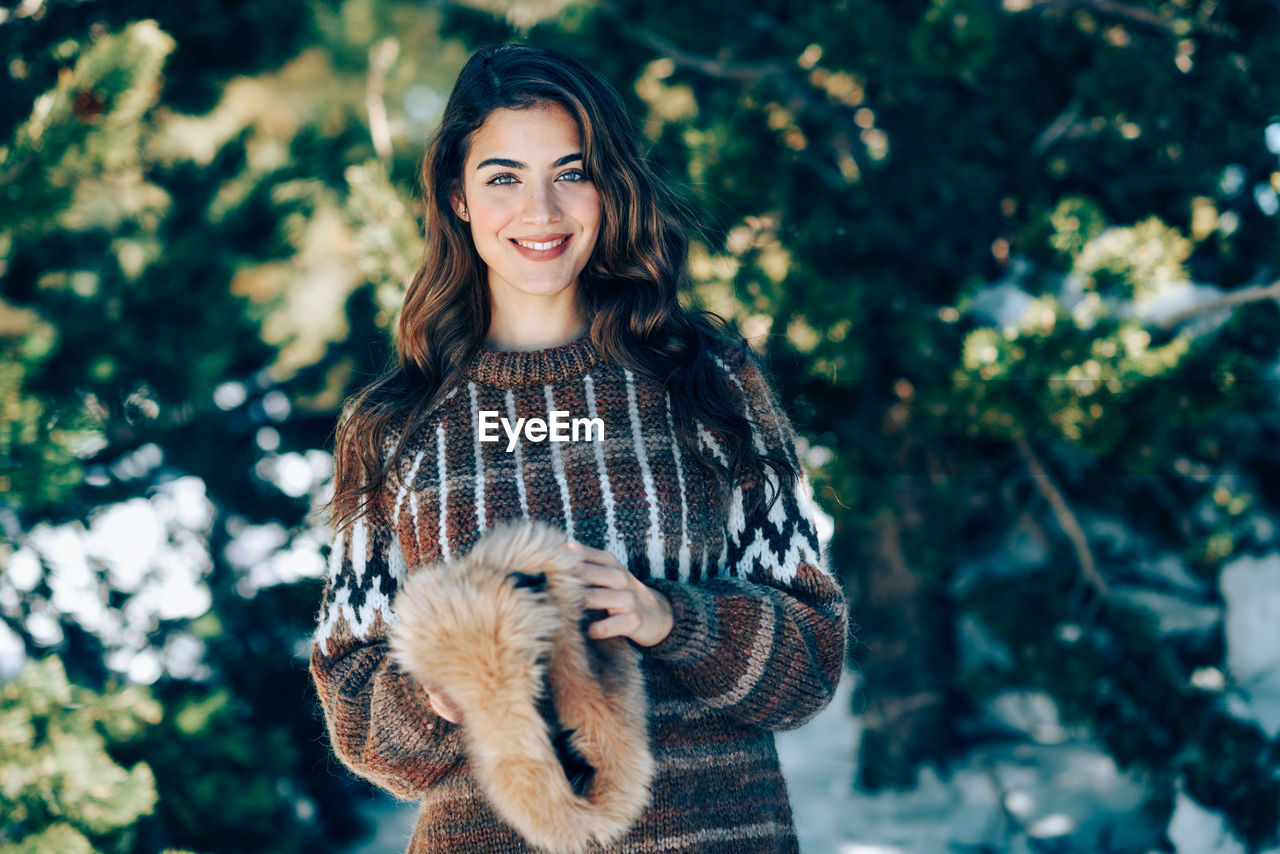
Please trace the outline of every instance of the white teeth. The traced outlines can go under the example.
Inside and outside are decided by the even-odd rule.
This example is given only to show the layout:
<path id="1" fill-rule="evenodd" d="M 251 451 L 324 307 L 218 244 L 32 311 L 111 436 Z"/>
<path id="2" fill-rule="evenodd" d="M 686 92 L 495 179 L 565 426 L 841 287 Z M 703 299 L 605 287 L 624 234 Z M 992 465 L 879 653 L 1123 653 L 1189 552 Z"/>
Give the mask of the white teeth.
<path id="1" fill-rule="evenodd" d="M 516 240 L 518 244 L 524 247 L 536 250 L 544 250 L 552 248 L 559 245 L 565 241 L 567 237 L 552 242 L 540 243 Z"/>

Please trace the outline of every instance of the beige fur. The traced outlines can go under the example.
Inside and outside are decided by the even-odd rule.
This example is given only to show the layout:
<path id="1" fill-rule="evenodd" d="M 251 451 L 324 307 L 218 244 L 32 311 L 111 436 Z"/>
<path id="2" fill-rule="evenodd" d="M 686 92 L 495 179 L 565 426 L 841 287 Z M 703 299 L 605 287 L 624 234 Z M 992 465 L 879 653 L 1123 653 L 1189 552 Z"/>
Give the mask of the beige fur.
<path id="1" fill-rule="evenodd" d="M 558 854 L 577 854 L 594 842 L 607 845 L 625 833 L 647 804 L 654 765 L 648 742 L 646 698 L 638 651 L 623 638 L 589 641 L 582 628 L 584 585 L 575 572 L 576 559 L 564 548 L 565 534 L 549 524 L 524 519 L 496 526 L 478 540 L 465 558 L 422 566 L 413 570 L 393 603 L 397 618 L 390 637 L 392 654 L 402 667 L 428 689 L 445 692 L 463 713 L 463 735 L 474 771 L 494 810 L 533 844 Z M 586 797 L 575 794 L 553 749 L 547 726 L 536 706 L 544 674 L 563 726 L 575 731 L 569 742 L 596 770 Z M 515 573 L 545 574 L 545 589 L 518 587 Z"/>

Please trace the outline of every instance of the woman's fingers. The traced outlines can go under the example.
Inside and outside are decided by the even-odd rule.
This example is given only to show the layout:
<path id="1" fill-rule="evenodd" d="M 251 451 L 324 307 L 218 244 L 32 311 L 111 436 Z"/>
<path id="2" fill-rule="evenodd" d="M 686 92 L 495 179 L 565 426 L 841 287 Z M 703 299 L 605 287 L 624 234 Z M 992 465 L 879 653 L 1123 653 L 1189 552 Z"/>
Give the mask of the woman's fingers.
<path id="1" fill-rule="evenodd" d="M 438 716 L 451 723 L 457 724 L 461 722 L 462 716 L 461 712 L 446 696 L 439 692 L 428 692 L 428 700 L 433 710 Z"/>
<path id="2" fill-rule="evenodd" d="M 612 616 L 591 623 L 588 629 L 589 636 L 595 639 L 601 639 L 620 636 L 629 637 L 640 628 L 641 620 L 635 612 L 628 612 Z"/>
<path id="3" fill-rule="evenodd" d="M 582 561 L 587 563 L 623 569 L 622 565 L 615 555 L 607 551 L 590 547 L 575 541 L 568 541 L 565 546 Z"/>
<path id="4" fill-rule="evenodd" d="M 590 637 L 597 639 L 620 636 L 628 637 L 642 646 L 653 646 L 665 638 L 673 629 L 673 616 L 669 600 L 662 594 L 645 585 L 629 572 L 612 553 L 569 541 L 565 546 L 577 559 L 578 575 L 587 586 L 584 592 L 584 606 L 587 610 L 606 611 L 609 616 L 591 623 L 588 632 Z"/>
<path id="5" fill-rule="evenodd" d="M 625 590 L 631 588 L 634 577 L 624 569 L 619 568 L 603 567 L 595 565 L 579 566 L 579 577 L 590 586 L 603 587 L 618 590 Z"/>
<path id="6" fill-rule="evenodd" d="M 634 610 L 635 604 L 635 594 L 628 590 L 621 590 L 602 588 L 590 587 L 585 591 L 584 602 L 584 607 L 588 609 L 606 610 L 614 613 L 624 610 Z"/>

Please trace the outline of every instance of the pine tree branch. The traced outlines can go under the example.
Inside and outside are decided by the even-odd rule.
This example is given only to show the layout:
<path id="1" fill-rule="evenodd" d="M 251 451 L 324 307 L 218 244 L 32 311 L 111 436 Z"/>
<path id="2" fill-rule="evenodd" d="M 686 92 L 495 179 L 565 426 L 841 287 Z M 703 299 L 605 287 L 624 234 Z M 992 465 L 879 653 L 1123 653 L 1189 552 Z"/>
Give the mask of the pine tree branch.
<path id="1" fill-rule="evenodd" d="M 1078 126 L 1076 121 L 1080 114 L 1081 106 L 1080 98 L 1076 95 L 1070 102 L 1036 138 L 1030 148 L 1030 154 L 1038 156 L 1060 139 L 1068 135 L 1071 130 Z"/>
<path id="2" fill-rule="evenodd" d="M 637 39 L 658 53 L 672 60 L 675 64 L 694 69 L 710 77 L 736 80 L 748 83 L 753 83 L 768 75 L 789 73 L 792 69 L 787 64 L 773 61 L 755 63 L 745 62 L 730 62 L 703 56 L 684 50 L 668 39 L 647 28 L 631 23 L 613 0 L 598 0 L 598 6 L 625 24 L 625 29 L 634 34 Z"/>
<path id="3" fill-rule="evenodd" d="M 1180 35 L 1175 21 L 1150 10 L 1114 0 L 1025 0 L 1025 5 L 1008 10 L 1013 13 L 1042 12 L 1052 9 L 1068 9 L 1076 7 L 1085 7 L 1100 13 L 1122 18 L 1134 23 L 1150 26 L 1160 30 L 1170 35 Z"/>
<path id="4" fill-rule="evenodd" d="M 1109 599 L 1111 593 L 1108 585 L 1097 569 L 1096 563 L 1083 529 L 1076 515 L 1024 436 L 1019 434 L 1014 440 L 1018 452 L 1025 462 L 1040 493 L 1048 502 L 1059 524 L 1072 543 L 1080 568 L 1082 578 L 1102 596 Z"/>
<path id="5" fill-rule="evenodd" d="M 855 131 L 851 110 L 844 110 L 832 104 L 796 75 L 792 64 L 774 60 L 759 62 L 736 62 L 709 57 L 685 50 L 669 39 L 645 27 L 632 23 L 613 0 L 598 0 L 598 6 L 623 24 L 623 29 L 637 41 L 670 60 L 677 66 L 692 70 L 714 79 L 734 81 L 749 86 L 766 82 L 777 87 L 804 107 L 826 115 L 837 122 L 844 121 Z M 839 151 L 831 157 L 823 157 L 810 146 L 799 152 L 803 161 L 834 192 L 845 192 L 850 186 L 835 163 L 838 159 Z"/>
<path id="6" fill-rule="evenodd" d="M 1165 329 L 1170 329 L 1193 317 L 1223 308 L 1247 304 L 1273 298 L 1280 306 L 1280 278 L 1268 285 L 1256 285 L 1231 291 L 1214 300 L 1182 310 L 1165 319 L 1160 325 Z"/>

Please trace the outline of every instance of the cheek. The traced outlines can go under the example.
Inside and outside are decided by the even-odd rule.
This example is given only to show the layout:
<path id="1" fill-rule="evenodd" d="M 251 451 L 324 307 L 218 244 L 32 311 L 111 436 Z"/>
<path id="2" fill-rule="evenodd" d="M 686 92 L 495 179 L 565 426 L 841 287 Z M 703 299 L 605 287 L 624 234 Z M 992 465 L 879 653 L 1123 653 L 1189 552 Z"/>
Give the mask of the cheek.
<path id="1" fill-rule="evenodd" d="M 580 200 L 576 212 L 576 217 L 584 227 L 592 231 L 598 231 L 602 216 L 600 200 L 598 194 L 594 193 L 584 194 L 584 198 Z"/>

